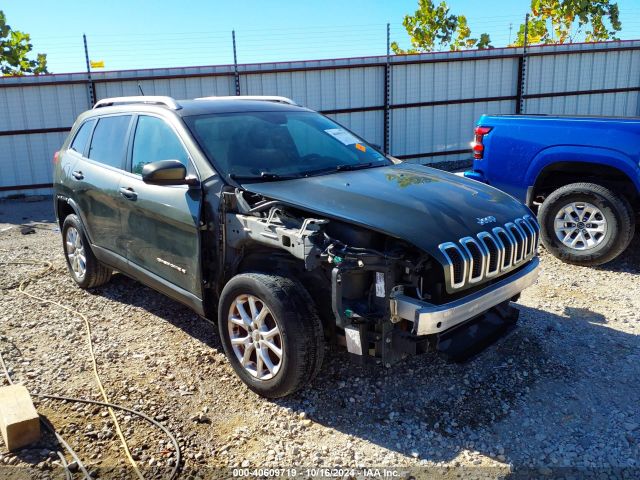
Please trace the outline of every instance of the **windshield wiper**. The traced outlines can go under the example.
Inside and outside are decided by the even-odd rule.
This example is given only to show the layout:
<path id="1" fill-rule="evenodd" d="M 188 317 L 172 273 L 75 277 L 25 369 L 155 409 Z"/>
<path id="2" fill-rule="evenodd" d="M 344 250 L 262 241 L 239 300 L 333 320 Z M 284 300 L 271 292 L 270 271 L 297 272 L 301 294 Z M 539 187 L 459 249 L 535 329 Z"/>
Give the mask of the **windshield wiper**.
<path id="1" fill-rule="evenodd" d="M 374 163 L 372 162 L 366 162 L 368 163 L 356 164 L 347 164 L 337 165 L 335 168 L 336 171 L 349 171 L 361 169 L 370 167 L 374 165 Z"/>
<path id="2" fill-rule="evenodd" d="M 266 172 L 261 172 L 261 175 L 244 175 L 230 174 L 229 177 L 234 180 L 239 181 L 273 181 L 290 180 L 300 177 L 296 175 L 279 175 L 274 173 Z"/>
<path id="3" fill-rule="evenodd" d="M 306 176 L 313 176 L 326 174 L 336 172 L 346 171 L 350 171 L 385 165 L 387 164 L 383 162 L 366 162 L 368 163 L 354 164 L 345 164 L 334 166 L 312 171 L 306 172 L 301 175 Z"/>

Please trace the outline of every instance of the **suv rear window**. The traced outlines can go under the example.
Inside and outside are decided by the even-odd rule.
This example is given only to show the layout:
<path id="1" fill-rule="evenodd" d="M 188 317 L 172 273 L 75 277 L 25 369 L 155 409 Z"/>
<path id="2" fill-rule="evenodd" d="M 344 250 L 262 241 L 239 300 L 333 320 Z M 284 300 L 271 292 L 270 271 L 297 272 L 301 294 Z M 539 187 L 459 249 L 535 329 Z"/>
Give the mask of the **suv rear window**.
<path id="1" fill-rule="evenodd" d="M 100 118 L 94 130 L 88 157 L 93 160 L 119 169 L 123 169 L 124 150 L 126 138 L 131 117 L 130 115 L 120 115 Z"/>
<path id="2" fill-rule="evenodd" d="M 70 147 L 73 150 L 81 154 L 85 154 L 86 145 L 90 134 L 94 124 L 95 124 L 95 120 L 89 120 L 82 124 L 82 125 L 77 132 L 75 137 Z"/>

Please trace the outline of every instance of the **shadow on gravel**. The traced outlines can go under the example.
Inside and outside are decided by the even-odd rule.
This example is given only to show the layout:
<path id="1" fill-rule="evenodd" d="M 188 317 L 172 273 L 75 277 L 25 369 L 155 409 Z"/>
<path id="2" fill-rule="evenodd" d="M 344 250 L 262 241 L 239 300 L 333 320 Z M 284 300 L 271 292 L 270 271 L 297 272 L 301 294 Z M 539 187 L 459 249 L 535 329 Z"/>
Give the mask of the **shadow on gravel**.
<path id="1" fill-rule="evenodd" d="M 35 196 L 22 199 L 4 199 L 0 200 L 0 231 L 5 228 L 11 225 L 36 224 L 55 224 L 55 213 L 53 207 L 53 199 L 49 196 Z"/>
<path id="2" fill-rule="evenodd" d="M 548 469 L 575 467 L 583 461 L 580 452 L 589 454 L 591 448 L 607 455 L 605 446 L 600 443 L 603 437 L 612 448 L 628 451 L 622 458 L 636 459 L 640 430 L 629 431 L 620 423 L 619 412 L 635 412 L 640 398 L 637 380 L 640 370 L 640 337 L 601 326 L 603 318 L 587 310 L 572 309 L 567 317 L 521 306 L 520 327 L 475 359 L 465 364 L 447 364 L 433 353 L 409 359 L 389 369 L 352 367 L 344 354 L 331 355 L 311 389 L 277 403 L 308 414 L 316 422 L 402 454 L 436 462 L 455 462 L 463 449 L 477 451 L 504 463 L 512 463 L 516 473 L 546 475 Z"/>
<path id="3" fill-rule="evenodd" d="M 620 272 L 640 274 L 640 226 L 636 231 L 634 238 L 624 252 L 618 257 L 612 261 L 603 265 L 594 268 L 598 270 L 614 272 Z"/>
<path id="4" fill-rule="evenodd" d="M 117 302 L 141 308 L 181 329 L 190 336 L 209 346 L 223 352 L 219 338 L 212 324 L 201 318 L 189 308 L 122 274 L 115 274 L 108 284 L 91 292 L 93 294 L 101 296 Z"/>
<path id="5" fill-rule="evenodd" d="M 592 312 L 588 309 L 584 308 L 580 308 L 570 307 L 564 306 L 564 314 L 572 320 L 576 320 L 599 324 L 606 324 L 607 320 L 605 316 L 599 313 Z"/>

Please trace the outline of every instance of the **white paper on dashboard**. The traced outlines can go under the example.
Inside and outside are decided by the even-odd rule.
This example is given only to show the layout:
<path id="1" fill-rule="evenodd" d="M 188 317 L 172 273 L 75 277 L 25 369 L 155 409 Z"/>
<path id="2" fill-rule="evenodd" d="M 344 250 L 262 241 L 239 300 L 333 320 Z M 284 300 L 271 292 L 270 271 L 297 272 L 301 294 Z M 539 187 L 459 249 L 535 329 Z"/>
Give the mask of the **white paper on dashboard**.
<path id="1" fill-rule="evenodd" d="M 332 136 L 345 145 L 350 145 L 358 142 L 359 141 L 355 136 L 348 132 L 342 129 L 338 128 L 331 129 L 326 129 L 325 132 Z"/>

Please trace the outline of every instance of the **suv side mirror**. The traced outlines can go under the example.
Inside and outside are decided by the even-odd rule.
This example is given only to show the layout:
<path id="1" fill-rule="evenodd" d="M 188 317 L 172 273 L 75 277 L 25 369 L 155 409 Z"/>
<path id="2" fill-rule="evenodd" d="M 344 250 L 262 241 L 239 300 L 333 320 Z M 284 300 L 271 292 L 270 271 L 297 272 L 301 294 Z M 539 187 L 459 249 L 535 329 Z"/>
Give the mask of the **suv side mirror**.
<path id="1" fill-rule="evenodd" d="M 186 184 L 191 185 L 194 179 L 186 177 L 186 168 L 179 160 L 162 160 L 147 164 L 143 167 L 142 174 L 142 179 L 145 183 L 157 185 L 182 185 Z"/>

